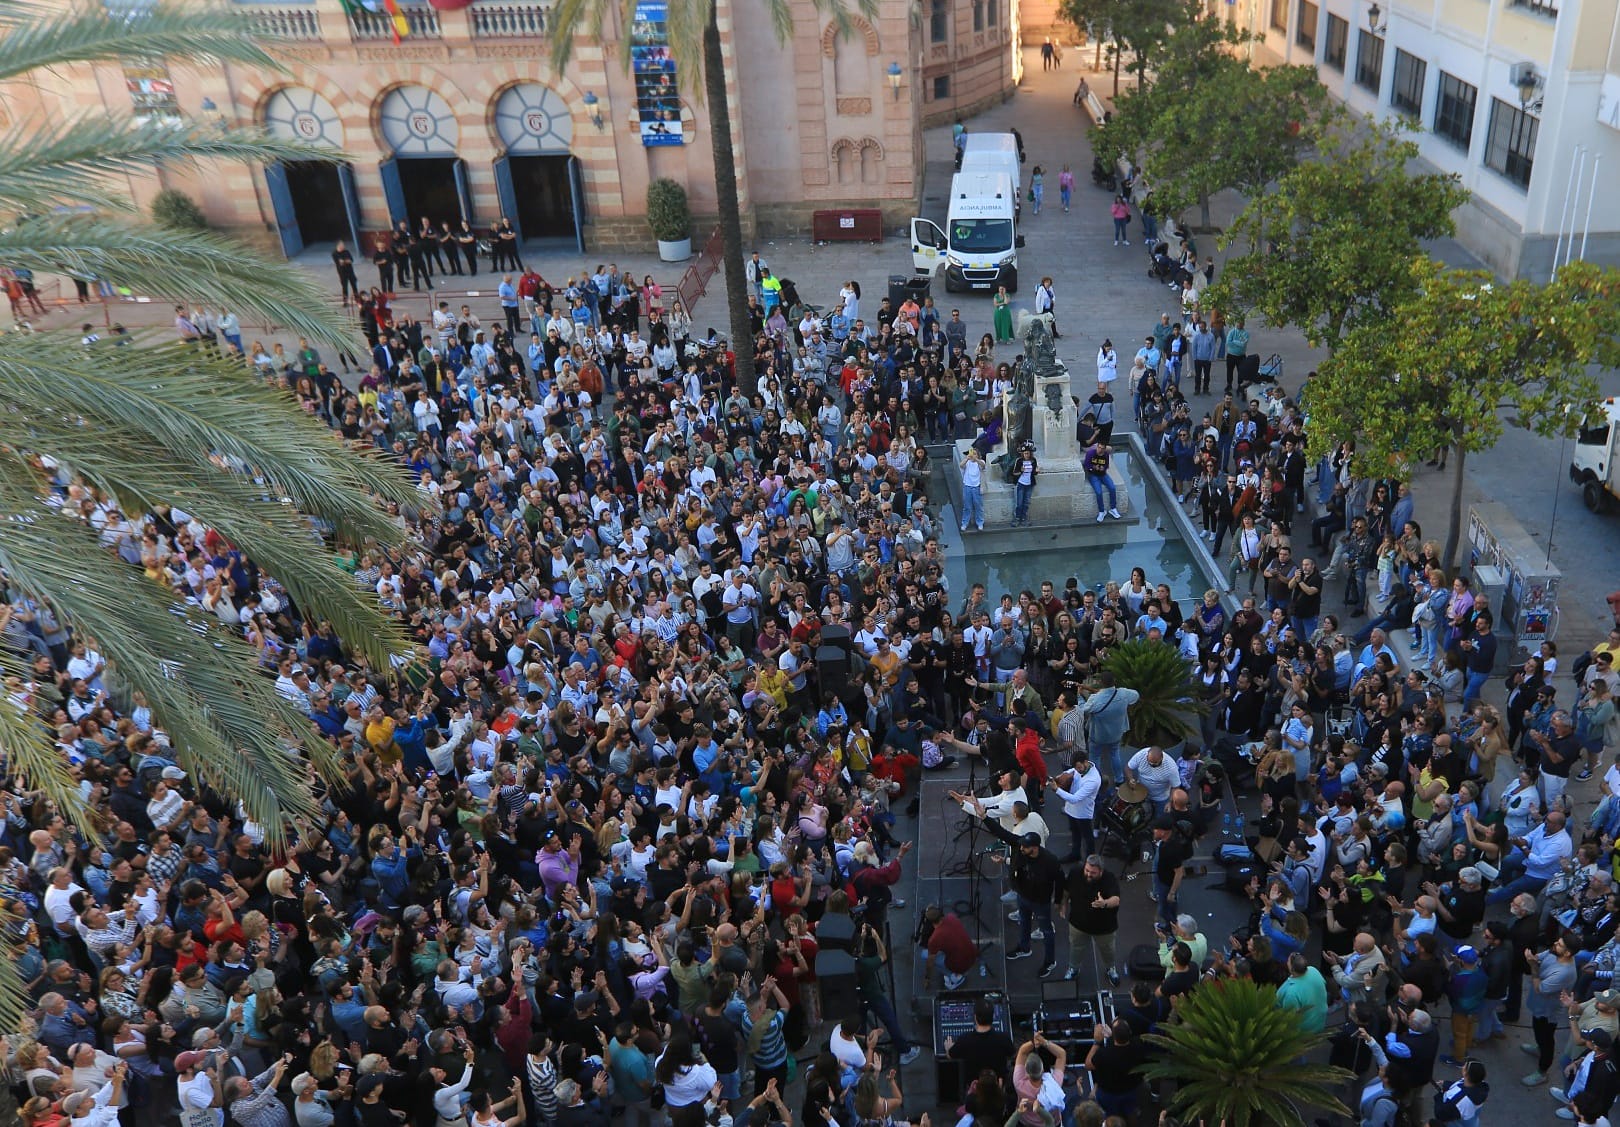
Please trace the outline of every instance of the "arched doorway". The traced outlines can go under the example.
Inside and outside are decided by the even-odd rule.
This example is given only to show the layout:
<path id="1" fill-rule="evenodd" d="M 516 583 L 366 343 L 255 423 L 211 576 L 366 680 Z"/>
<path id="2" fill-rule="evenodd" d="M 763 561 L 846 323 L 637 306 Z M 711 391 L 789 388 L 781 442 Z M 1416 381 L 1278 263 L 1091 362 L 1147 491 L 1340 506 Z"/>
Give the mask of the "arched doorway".
<path id="1" fill-rule="evenodd" d="M 415 229 L 425 217 L 436 226 L 443 223 L 475 222 L 465 164 L 456 154 L 459 142 L 459 127 L 449 103 L 440 94 L 423 86 L 400 86 L 385 94 L 378 109 L 379 128 L 386 148 L 394 155 L 380 164 L 381 180 L 393 224 L 405 219 Z"/>
<path id="2" fill-rule="evenodd" d="M 571 155 L 572 121 L 566 101 L 555 91 L 536 83 L 520 83 L 504 89 L 494 103 L 494 127 L 504 154 L 493 165 L 501 211 L 512 220 L 522 239 L 570 246 L 584 252 L 584 199 L 578 158 Z"/>
<path id="3" fill-rule="evenodd" d="M 265 177 L 283 251 L 290 259 L 303 251 L 307 245 L 349 240 L 351 247 L 358 247 L 360 214 L 352 166 L 345 162 L 299 161 L 278 163 L 265 167 Z M 274 137 L 341 150 L 344 143 L 343 127 L 334 106 L 322 94 L 306 87 L 288 86 L 275 91 L 266 102 L 262 113 L 265 128 Z"/>

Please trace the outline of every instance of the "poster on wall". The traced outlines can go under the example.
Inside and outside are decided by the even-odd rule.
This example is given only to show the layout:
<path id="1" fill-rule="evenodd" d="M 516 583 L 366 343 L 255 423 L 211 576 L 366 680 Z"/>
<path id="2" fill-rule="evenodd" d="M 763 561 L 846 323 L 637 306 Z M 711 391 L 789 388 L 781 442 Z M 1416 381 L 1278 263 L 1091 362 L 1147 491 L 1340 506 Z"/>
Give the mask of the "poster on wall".
<path id="1" fill-rule="evenodd" d="M 681 145 L 683 141 L 680 103 L 677 90 L 675 64 L 668 44 L 667 3 L 662 0 L 644 0 L 636 5 L 630 40 L 633 76 L 635 81 L 637 114 L 641 139 L 644 146 Z"/>
<path id="2" fill-rule="evenodd" d="M 143 124 L 150 123 L 179 124 L 182 119 L 172 79 L 166 65 L 160 60 L 127 62 L 123 68 L 136 122 Z"/>

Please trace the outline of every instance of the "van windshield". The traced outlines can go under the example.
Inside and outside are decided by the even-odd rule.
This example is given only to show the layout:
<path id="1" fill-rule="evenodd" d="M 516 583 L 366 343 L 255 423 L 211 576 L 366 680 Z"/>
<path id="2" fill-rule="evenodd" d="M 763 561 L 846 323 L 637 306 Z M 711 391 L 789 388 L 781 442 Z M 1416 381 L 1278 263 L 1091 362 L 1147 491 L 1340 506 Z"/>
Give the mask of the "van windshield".
<path id="1" fill-rule="evenodd" d="M 1011 219 L 957 219 L 950 224 L 950 249 L 961 252 L 990 252 L 1009 249 L 1013 244 L 1012 231 L 1013 225 Z"/>

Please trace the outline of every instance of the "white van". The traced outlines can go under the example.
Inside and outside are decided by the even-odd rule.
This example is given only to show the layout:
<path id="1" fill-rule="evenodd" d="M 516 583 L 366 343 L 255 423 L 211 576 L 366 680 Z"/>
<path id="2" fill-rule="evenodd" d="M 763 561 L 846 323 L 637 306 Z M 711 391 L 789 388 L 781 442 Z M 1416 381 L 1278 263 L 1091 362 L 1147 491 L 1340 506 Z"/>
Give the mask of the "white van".
<path id="1" fill-rule="evenodd" d="M 1012 180 L 1015 213 L 1021 209 L 1022 192 L 1021 171 L 1016 137 L 1010 133 L 970 133 L 966 137 L 959 173 L 975 172 L 1006 175 Z"/>
<path id="2" fill-rule="evenodd" d="M 1007 175 L 963 172 L 953 177 L 945 230 L 927 219 L 915 218 L 911 221 L 913 265 L 915 275 L 932 277 L 944 262 L 946 291 L 975 290 L 993 291 L 997 286 L 1006 286 L 1009 293 L 1017 292 L 1018 276 L 1017 250 L 1024 245 L 1023 236 L 1017 234 L 1016 187 Z"/>

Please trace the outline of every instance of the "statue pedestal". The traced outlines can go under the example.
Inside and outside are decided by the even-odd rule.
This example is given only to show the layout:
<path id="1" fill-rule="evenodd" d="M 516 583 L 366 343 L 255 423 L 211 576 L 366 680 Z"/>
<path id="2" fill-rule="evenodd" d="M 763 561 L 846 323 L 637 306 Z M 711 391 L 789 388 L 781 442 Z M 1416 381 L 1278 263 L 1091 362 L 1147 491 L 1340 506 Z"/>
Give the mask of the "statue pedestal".
<path id="1" fill-rule="evenodd" d="M 1027 356 L 1016 373 L 1014 389 L 1003 406 L 1004 436 L 1001 453 L 1016 458 L 1026 410 L 1028 422 L 1027 438 L 1035 444 L 1039 471 L 1027 514 L 1032 526 L 1065 527 L 1083 523 L 1096 523 L 1098 504 L 1084 474 L 1082 451 L 1075 442 L 1076 408 L 1071 399 L 1069 374 L 1052 347 L 1050 318 L 1025 316 L 1022 327 Z M 986 524 L 1006 527 L 1012 522 L 1015 491 L 1002 465 L 987 464 L 982 494 Z M 1116 508 L 1128 520 L 1132 504 L 1123 477 L 1111 463 L 1110 476 L 1115 486 Z M 961 439 L 955 445 L 957 467 L 972 441 Z M 952 490 L 960 498 L 959 477 Z"/>
<path id="2" fill-rule="evenodd" d="M 1081 458 L 1070 431 L 1066 433 L 1066 444 L 1054 448 L 1038 445 L 1037 454 L 1040 470 L 1030 502 L 1029 519 L 1032 526 L 1062 527 L 1095 522 L 1098 510 L 1093 492 L 1086 479 Z M 1014 486 L 1005 480 L 1005 474 L 999 465 L 988 464 L 981 490 L 987 530 L 993 526 L 1005 528 L 1011 524 L 1014 508 Z M 1110 476 L 1114 484 L 1118 508 L 1124 520 L 1133 522 L 1136 518 L 1120 461 L 1125 455 L 1116 451 L 1111 457 Z M 956 466 L 972 444 L 971 440 L 958 440 L 955 444 Z M 951 488 L 954 497 L 960 498 L 960 472 L 954 465 L 948 472 L 955 476 Z M 1121 523 L 1109 520 L 1105 524 Z"/>

